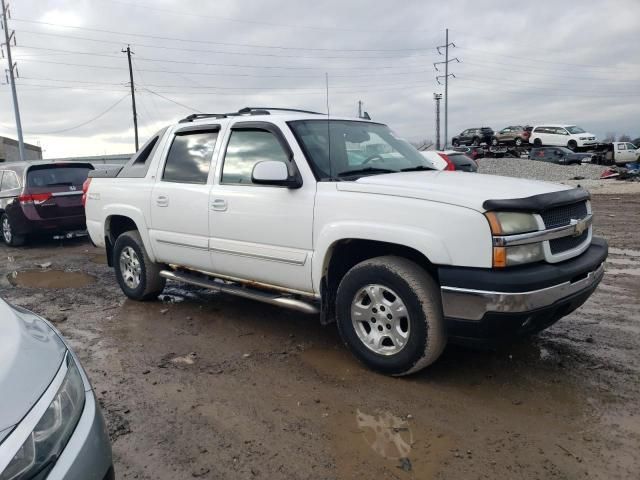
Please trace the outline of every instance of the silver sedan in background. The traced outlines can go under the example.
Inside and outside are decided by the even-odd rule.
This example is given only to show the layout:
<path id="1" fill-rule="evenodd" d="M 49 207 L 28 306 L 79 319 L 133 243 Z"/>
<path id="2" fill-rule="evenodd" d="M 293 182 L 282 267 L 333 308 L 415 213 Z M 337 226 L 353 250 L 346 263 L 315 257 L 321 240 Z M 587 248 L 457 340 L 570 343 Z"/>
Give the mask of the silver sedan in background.
<path id="1" fill-rule="evenodd" d="M 29 311 L 8 304 L 0 299 L 0 480 L 59 480 L 110 480 L 114 478 L 111 448 L 103 418 L 89 381 L 77 358 L 50 323 Z"/>

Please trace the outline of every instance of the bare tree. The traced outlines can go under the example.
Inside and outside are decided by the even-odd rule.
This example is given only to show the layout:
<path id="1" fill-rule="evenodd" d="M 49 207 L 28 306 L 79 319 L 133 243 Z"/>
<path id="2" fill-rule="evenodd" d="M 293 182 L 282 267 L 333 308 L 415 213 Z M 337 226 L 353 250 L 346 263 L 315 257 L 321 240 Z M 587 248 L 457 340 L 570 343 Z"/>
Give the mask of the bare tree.
<path id="1" fill-rule="evenodd" d="M 626 134 L 623 134 L 619 136 L 618 141 L 621 142 L 631 142 L 631 138 L 630 136 Z"/>
<path id="2" fill-rule="evenodd" d="M 615 132 L 608 132 L 603 140 L 603 142 L 608 143 L 614 142 L 616 137 L 616 136 Z"/>

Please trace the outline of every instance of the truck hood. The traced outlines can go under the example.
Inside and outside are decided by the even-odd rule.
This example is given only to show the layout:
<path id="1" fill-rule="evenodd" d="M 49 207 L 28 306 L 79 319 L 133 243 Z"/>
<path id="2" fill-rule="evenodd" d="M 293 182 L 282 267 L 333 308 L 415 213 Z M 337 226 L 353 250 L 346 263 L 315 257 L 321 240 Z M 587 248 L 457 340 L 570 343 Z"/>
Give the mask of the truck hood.
<path id="1" fill-rule="evenodd" d="M 20 422 L 42 395 L 61 366 L 66 350 L 64 343 L 45 321 L 32 313 L 11 306 L 0 299 L 0 337 L 2 345 L 0 349 L 0 417 L 0 440 L 9 433 L 11 427 Z"/>
<path id="2" fill-rule="evenodd" d="M 460 206 L 484 212 L 483 203 L 487 200 L 518 199 L 548 193 L 572 189 L 568 186 L 539 181 L 456 171 L 427 171 L 423 172 L 404 172 L 367 176 L 352 182 L 343 182 L 337 183 L 337 189 L 343 191 L 377 194 L 421 199 Z"/>

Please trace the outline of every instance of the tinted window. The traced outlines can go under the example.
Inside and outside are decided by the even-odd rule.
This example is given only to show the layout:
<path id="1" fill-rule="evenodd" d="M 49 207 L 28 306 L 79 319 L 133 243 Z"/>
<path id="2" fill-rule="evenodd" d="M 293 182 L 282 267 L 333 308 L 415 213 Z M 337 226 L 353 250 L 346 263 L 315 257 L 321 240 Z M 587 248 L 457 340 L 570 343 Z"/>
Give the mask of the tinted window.
<path id="1" fill-rule="evenodd" d="M 233 130 L 226 150 L 221 182 L 236 184 L 252 184 L 252 171 L 256 163 L 270 160 L 288 162 L 289 158 L 276 137 L 268 131 L 256 129 Z"/>
<path id="2" fill-rule="evenodd" d="M 59 186 L 81 186 L 87 178 L 90 168 L 85 166 L 47 166 L 45 167 L 34 167 L 30 168 L 27 174 L 27 186 L 37 188 Z"/>
<path id="3" fill-rule="evenodd" d="M 585 130 L 580 127 L 574 126 L 570 126 L 566 128 L 571 134 L 575 134 L 586 133 Z"/>
<path id="4" fill-rule="evenodd" d="M 455 164 L 457 170 L 469 172 L 473 172 L 477 171 L 477 164 L 471 158 L 464 154 L 448 154 L 447 156 L 451 162 Z"/>
<path id="5" fill-rule="evenodd" d="M 206 132 L 192 132 L 184 134 L 176 134 L 168 153 L 163 173 L 162 180 L 170 182 L 201 184 L 206 184 L 212 157 L 218 133 L 217 131 L 208 131 Z"/>
<path id="6" fill-rule="evenodd" d="M 552 129 L 552 133 L 558 134 L 561 135 L 567 135 L 567 130 L 561 127 L 557 127 Z"/>
<path id="7" fill-rule="evenodd" d="M 140 149 L 122 169 L 118 175 L 118 177 L 131 178 L 142 178 L 146 176 L 148 169 L 160 142 L 158 141 L 164 133 L 166 129 L 166 127 L 158 132 L 141 147 Z"/>

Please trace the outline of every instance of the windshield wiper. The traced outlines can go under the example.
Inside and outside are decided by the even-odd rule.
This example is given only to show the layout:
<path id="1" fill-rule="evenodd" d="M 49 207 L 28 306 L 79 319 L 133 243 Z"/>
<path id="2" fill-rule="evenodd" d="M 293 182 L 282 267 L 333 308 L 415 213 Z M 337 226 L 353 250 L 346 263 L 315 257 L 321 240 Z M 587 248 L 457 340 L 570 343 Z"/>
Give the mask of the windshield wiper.
<path id="1" fill-rule="evenodd" d="M 434 170 L 433 168 L 422 165 L 419 165 L 419 166 L 404 168 L 399 171 L 404 172 L 419 171 L 428 170 Z"/>
<path id="2" fill-rule="evenodd" d="M 356 175 L 360 174 L 375 173 L 397 173 L 397 170 L 381 168 L 371 167 L 349 170 L 339 173 L 337 177 L 342 177 Z"/>

